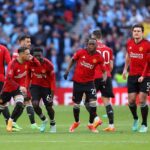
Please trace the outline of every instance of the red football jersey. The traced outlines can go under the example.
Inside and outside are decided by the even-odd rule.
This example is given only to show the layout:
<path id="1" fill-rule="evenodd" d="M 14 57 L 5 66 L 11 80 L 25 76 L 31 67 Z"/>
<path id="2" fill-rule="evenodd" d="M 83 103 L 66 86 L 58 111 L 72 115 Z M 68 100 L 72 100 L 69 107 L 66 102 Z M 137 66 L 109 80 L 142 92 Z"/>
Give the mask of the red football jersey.
<path id="1" fill-rule="evenodd" d="M 73 78 L 73 82 L 74 81 L 81 83 L 85 83 L 90 81 L 94 81 L 95 68 L 99 63 L 101 66 L 101 70 L 105 71 L 104 60 L 103 58 L 98 52 L 94 53 L 96 54 L 90 55 L 86 49 L 82 49 L 78 50 L 74 55 L 73 58 L 76 62 L 75 70 Z"/>
<path id="2" fill-rule="evenodd" d="M 45 57 L 44 60 L 41 64 L 40 66 L 32 66 L 30 70 L 31 70 L 31 84 L 36 85 L 38 85 L 44 87 L 49 88 L 53 90 L 55 89 L 55 76 L 53 64 L 47 59 Z"/>
<path id="3" fill-rule="evenodd" d="M 0 46 L 0 81 L 3 82 L 4 82 L 5 76 L 5 69 L 4 66 L 5 68 L 4 63 L 5 62 L 5 60 L 8 65 L 11 60 L 10 54 L 8 50 L 5 46 L 1 45 Z"/>
<path id="4" fill-rule="evenodd" d="M 142 76 L 146 77 L 150 77 L 150 54 L 147 55 L 147 60 L 143 71 Z"/>
<path id="5" fill-rule="evenodd" d="M 107 76 L 110 77 L 111 77 L 111 74 L 110 61 L 113 61 L 113 53 L 111 49 L 104 44 L 100 42 L 97 41 L 97 52 L 98 52 L 103 56 L 106 70 L 107 72 Z M 95 78 L 94 76 L 95 79 L 100 78 L 102 78 L 103 73 L 101 69 L 101 66 L 99 65 L 97 65 L 95 71 Z"/>
<path id="6" fill-rule="evenodd" d="M 27 61 L 23 63 L 19 63 L 17 59 L 12 60 L 9 64 L 8 67 L 7 72 L 6 79 L 4 83 L 3 90 L 5 92 L 11 92 L 15 90 L 20 86 L 28 87 L 27 86 L 26 81 L 28 76 L 27 75 L 30 67 L 35 65 L 39 65 L 39 61 L 38 63 L 37 59 L 33 58 L 31 61 Z"/>
<path id="7" fill-rule="evenodd" d="M 142 75 L 143 69 L 145 65 L 146 61 L 146 57 L 147 53 L 150 53 L 150 42 L 144 39 L 139 42 L 140 43 L 134 43 L 136 42 L 132 39 L 130 39 L 127 43 L 127 51 L 129 56 L 130 62 L 129 75 Z"/>

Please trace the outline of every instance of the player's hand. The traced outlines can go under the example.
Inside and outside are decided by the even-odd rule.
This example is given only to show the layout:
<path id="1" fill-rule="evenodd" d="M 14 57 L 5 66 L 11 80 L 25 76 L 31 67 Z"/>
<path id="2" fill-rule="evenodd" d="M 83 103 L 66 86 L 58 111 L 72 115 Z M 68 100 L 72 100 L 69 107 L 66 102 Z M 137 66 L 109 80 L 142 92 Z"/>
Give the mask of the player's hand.
<path id="1" fill-rule="evenodd" d="M 144 78 L 143 76 L 142 76 L 138 78 L 138 82 L 141 82 L 139 83 L 143 82 Z"/>
<path id="2" fill-rule="evenodd" d="M 68 74 L 68 72 L 66 72 L 63 77 L 64 77 L 65 80 L 67 80 Z"/>
<path id="3" fill-rule="evenodd" d="M 33 57 L 30 53 L 29 59 L 30 61 L 34 58 Z"/>
<path id="4" fill-rule="evenodd" d="M 123 79 L 126 80 L 127 78 L 127 71 L 125 69 L 122 74 Z"/>

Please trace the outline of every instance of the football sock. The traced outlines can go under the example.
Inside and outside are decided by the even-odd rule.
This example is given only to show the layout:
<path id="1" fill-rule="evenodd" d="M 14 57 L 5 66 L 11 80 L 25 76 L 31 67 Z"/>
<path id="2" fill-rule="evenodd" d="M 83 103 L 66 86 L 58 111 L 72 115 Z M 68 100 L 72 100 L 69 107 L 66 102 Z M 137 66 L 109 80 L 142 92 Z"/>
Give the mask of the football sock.
<path id="1" fill-rule="evenodd" d="M 90 108 L 89 103 L 86 103 L 84 104 L 86 109 L 89 113 L 90 115 L 90 111 L 91 107 Z M 98 116 L 96 111 L 95 113 L 95 117 Z"/>
<path id="2" fill-rule="evenodd" d="M 5 107 L 3 111 L 2 112 L 3 115 L 6 121 L 6 125 L 8 121 L 8 120 L 10 117 L 10 113 L 8 107 Z"/>
<path id="3" fill-rule="evenodd" d="M 109 121 L 109 124 L 113 124 L 114 122 L 114 114 L 112 106 L 109 104 L 106 106 L 106 110 Z"/>
<path id="4" fill-rule="evenodd" d="M 75 122 L 79 122 L 79 118 L 80 110 L 80 106 L 78 105 L 74 105 L 73 110 L 73 111 Z"/>
<path id="5" fill-rule="evenodd" d="M 148 112 L 148 105 L 146 104 L 142 106 L 141 107 L 142 120 L 142 125 L 143 125 L 147 126 L 147 122 Z"/>
<path id="6" fill-rule="evenodd" d="M 51 126 L 54 126 L 55 124 L 55 120 L 51 120 L 50 123 Z"/>
<path id="7" fill-rule="evenodd" d="M 32 105 L 27 105 L 26 108 L 27 113 L 29 117 L 30 123 L 33 124 L 35 123 L 34 110 Z"/>
<path id="8" fill-rule="evenodd" d="M 54 120 L 55 111 L 54 110 L 52 106 L 46 106 L 46 108 L 48 115 L 50 119 L 50 120 Z"/>
<path id="9" fill-rule="evenodd" d="M 46 118 L 44 114 L 43 115 L 42 110 L 40 106 L 39 107 L 39 103 L 38 105 L 32 105 L 34 106 L 34 110 L 37 115 L 39 116 L 42 121 L 46 120 Z"/>
<path id="10" fill-rule="evenodd" d="M 90 108 L 89 103 L 86 103 L 84 104 L 86 109 L 90 114 Z"/>
<path id="11" fill-rule="evenodd" d="M 95 118 L 97 114 L 96 113 L 97 107 L 90 107 L 90 112 L 89 123 L 93 123 L 94 122 L 94 118 Z"/>
<path id="12" fill-rule="evenodd" d="M 18 119 L 21 114 L 22 114 L 24 107 L 23 103 L 21 102 L 17 102 L 15 107 L 13 111 L 11 116 L 12 120 L 16 120 Z M 17 119 L 16 119 L 16 118 L 17 118 Z"/>
<path id="13" fill-rule="evenodd" d="M 137 105 L 135 104 L 129 104 L 129 108 L 132 114 L 134 119 L 137 120 L 138 119 L 137 110 Z"/>

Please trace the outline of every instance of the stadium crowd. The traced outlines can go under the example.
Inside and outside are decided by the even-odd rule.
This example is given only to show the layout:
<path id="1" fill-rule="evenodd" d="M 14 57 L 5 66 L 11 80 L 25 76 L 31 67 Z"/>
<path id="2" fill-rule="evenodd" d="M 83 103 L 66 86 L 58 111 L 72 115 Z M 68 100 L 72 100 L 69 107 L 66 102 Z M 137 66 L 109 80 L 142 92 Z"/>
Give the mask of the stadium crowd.
<path id="1" fill-rule="evenodd" d="M 40 46 L 44 48 L 44 56 L 50 60 L 51 60 L 54 65 L 56 76 L 58 86 L 65 87 L 72 86 L 72 82 L 63 80 L 63 76 L 64 72 L 73 53 L 80 47 L 84 46 L 83 42 L 87 36 L 91 33 L 93 29 L 100 28 L 102 32 L 104 43 L 113 49 L 114 57 L 113 82 L 113 86 L 124 86 L 127 84 L 119 78 L 123 68 L 125 60 L 125 51 L 126 47 L 125 43 L 130 33 L 130 28 L 133 24 L 141 22 L 145 25 L 145 37 L 150 40 L 150 28 L 148 24 L 150 21 L 150 2 L 146 0 L 96 0 L 91 12 L 87 12 L 84 8 L 90 5 L 92 0 L 25 0 L 0 0 L 0 43 L 6 45 L 10 51 L 11 55 L 17 48 L 18 50 L 18 45 L 17 41 L 19 36 L 23 33 L 27 33 L 31 35 L 33 45 Z M 80 25 L 74 31 L 73 28 L 77 25 L 77 21 Z M 72 73 L 69 74 L 71 80 Z"/>

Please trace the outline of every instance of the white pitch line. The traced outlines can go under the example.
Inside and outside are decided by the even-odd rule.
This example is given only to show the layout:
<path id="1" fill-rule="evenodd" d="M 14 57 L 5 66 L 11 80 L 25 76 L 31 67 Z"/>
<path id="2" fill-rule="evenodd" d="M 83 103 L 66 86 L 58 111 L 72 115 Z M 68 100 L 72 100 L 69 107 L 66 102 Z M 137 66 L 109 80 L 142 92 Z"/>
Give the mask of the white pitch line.
<path id="1" fill-rule="evenodd" d="M 122 140 L 112 141 L 67 141 L 69 140 L 65 141 L 55 140 L 49 141 L 51 140 L 46 141 L 42 141 L 38 140 L 34 141 L 33 140 L 31 141 L 32 140 L 28 141 L 20 140 L 17 140 L 13 141 L 0 141 L 1 144 L 8 143 L 94 143 L 109 144 L 122 144 L 126 143 L 131 144 L 149 144 L 150 142 L 146 141 L 135 141 L 137 140 L 133 141 Z"/>

